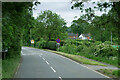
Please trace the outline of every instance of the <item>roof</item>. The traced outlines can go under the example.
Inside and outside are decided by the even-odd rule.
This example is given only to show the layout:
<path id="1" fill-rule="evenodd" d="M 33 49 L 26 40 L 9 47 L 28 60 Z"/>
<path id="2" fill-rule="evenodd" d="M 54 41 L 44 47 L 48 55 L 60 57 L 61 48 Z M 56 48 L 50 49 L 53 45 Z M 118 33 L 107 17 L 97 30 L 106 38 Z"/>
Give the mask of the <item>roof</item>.
<path id="1" fill-rule="evenodd" d="M 87 34 L 80 34 L 83 35 L 85 37 L 89 37 L 91 35 Z"/>
<path id="2" fill-rule="evenodd" d="M 77 36 L 77 34 L 72 33 L 68 33 L 68 36 Z"/>

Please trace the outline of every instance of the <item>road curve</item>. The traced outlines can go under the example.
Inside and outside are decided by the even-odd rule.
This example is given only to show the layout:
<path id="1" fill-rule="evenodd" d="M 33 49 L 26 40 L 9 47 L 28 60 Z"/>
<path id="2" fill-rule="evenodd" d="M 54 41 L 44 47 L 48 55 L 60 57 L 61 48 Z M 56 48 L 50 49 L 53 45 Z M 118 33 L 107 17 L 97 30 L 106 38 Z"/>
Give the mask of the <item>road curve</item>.
<path id="1" fill-rule="evenodd" d="M 21 51 L 22 59 L 22 60 L 19 68 L 15 75 L 15 78 L 59 78 L 61 80 L 65 78 L 107 78 L 107 77 L 94 71 L 87 68 L 78 63 L 71 60 L 60 55 L 54 54 L 56 53 L 48 52 L 43 50 L 32 48 L 26 47 L 22 47 L 22 53 Z"/>

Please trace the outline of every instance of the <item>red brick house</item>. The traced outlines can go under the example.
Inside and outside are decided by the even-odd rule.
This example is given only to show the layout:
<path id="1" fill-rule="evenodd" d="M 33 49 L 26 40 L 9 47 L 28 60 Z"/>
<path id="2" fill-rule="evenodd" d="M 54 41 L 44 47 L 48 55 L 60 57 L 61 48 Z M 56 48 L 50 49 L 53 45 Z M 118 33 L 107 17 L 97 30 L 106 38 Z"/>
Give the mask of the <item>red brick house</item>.
<path id="1" fill-rule="evenodd" d="M 72 33 L 68 33 L 68 38 L 71 39 L 77 39 L 78 37 L 78 33 L 76 34 Z"/>

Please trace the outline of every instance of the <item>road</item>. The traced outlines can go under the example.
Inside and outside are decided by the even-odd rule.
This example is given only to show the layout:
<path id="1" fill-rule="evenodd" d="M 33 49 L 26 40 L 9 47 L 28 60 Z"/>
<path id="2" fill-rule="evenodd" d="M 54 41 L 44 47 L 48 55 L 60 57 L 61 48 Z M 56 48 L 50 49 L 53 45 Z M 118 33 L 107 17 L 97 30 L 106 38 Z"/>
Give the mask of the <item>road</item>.
<path id="1" fill-rule="evenodd" d="M 107 77 L 103 75 L 88 68 L 84 66 L 83 65 L 73 61 L 60 55 L 50 52 L 45 51 L 43 50 L 32 48 L 26 47 L 22 47 L 22 53 L 21 51 L 22 58 L 20 66 L 18 70 L 15 75 L 15 78 L 57 78 L 61 80 L 64 80 L 64 78 L 105 78 Z"/>

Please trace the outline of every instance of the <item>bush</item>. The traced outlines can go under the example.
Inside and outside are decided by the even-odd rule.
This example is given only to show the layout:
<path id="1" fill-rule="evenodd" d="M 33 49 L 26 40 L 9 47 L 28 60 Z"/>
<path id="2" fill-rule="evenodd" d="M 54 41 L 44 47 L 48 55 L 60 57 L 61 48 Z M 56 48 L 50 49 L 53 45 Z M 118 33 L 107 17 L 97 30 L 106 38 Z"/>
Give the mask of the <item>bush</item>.
<path id="1" fill-rule="evenodd" d="M 83 41 L 84 44 L 89 47 L 92 43 L 88 41 Z"/>
<path id="2" fill-rule="evenodd" d="M 104 44 L 109 45 L 111 45 L 111 42 L 109 41 L 105 41 Z"/>
<path id="3" fill-rule="evenodd" d="M 60 45 L 63 46 L 64 44 L 64 40 L 61 40 Z"/>
<path id="4" fill-rule="evenodd" d="M 49 41 L 47 42 L 46 42 L 44 47 L 43 48 L 47 49 L 56 50 L 57 49 L 56 45 L 56 41 Z"/>
<path id="5" fill-rule="evenodd" d="M 103 43 L 100 41 L 95 41 L 95 45 L 98 45 Z"/>
<path id="6" fill-rule="evenodd" d="M 77 50 L 76 49 L 77 47 L 73 44 L 69 45 L 61 46 L 59 49 L 59 50 L 66 53 L 72 54 L 76 53 Z"/>
<path id="7" fill-rule="evenodd" d="M 108 57 L 108 58 L 112 56 L 113 58 L 113 56 L 117 56 L 118 50 L 114 48 L 110 45 L 101 44 L 97 46 L 96 44 L 96 48 L 95 46 L 97 52 L 96 53 L 97 56 Z"/>
<path id="8" fill-rule="evenodd" d="M 45 46 L 46 42 L 42 37 L 41 40 L 36 43 L 36 47 L 41 48 L 43 48 Z"/>
<path id="9" fill-rule="evenodd" d="M 81 52 L 81 51 L 83 48 L 82 44 L 81 46 L 80 44 L 77 48 L 77 52 Z"/>

